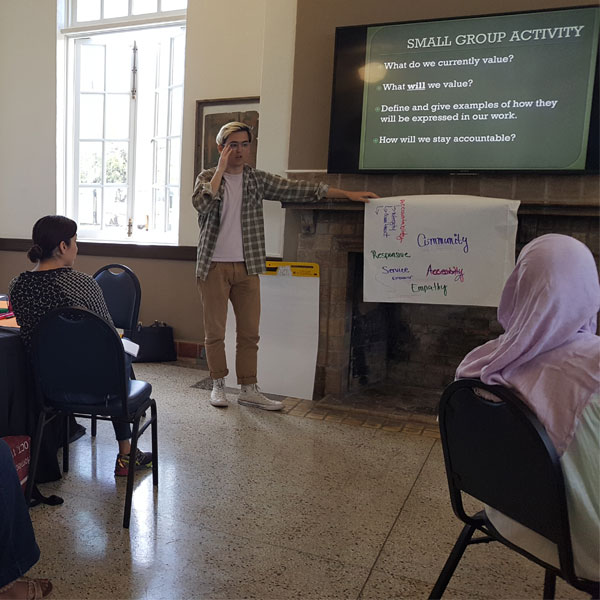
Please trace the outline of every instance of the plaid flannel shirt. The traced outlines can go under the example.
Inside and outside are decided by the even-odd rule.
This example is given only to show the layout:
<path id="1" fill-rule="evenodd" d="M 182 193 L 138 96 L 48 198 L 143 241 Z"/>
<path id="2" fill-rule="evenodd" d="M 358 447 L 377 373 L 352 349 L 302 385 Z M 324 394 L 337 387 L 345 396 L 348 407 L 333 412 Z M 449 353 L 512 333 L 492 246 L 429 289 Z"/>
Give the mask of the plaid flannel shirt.
<path id="1" fill-rule="evenodd" d="M 243 172 L 243 192 L 241 217 L 242 225 L 242 242 L 246 267 L 249 274 L 259 274 L 265 271 L 266 258 L 263 213 L 263 200 L 306 202 L 314 202 L 326 196 L 329 186 L 323 183 L 317 184 L 299 180 L 289 180 L 245 165 Z M 220 227 L 221 209 L 224 191 L 224 181 L 221 182 L 218 192 L 213 195 L 210 183 L 216 168 L 201 171 L 196 180 L 192 200 L 194 208 L 198 211 L 199 237 L 197 254 L 196 277 L 202 280 L 206 279 L 215 248 Z"/>

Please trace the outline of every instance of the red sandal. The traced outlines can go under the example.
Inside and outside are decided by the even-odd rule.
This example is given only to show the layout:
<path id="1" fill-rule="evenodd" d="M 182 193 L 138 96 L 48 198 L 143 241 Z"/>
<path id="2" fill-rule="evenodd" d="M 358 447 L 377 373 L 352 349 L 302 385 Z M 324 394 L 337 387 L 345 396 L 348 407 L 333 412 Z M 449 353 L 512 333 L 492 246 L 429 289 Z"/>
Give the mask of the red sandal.
<path id="1" fill-rule="evenodd" d="M 40 600 L 47 597 L 51 594 L 53 587 L 51 581 L 47 579 L 41 579 L 19 578 L 0 593 L 0 600 Z"/>

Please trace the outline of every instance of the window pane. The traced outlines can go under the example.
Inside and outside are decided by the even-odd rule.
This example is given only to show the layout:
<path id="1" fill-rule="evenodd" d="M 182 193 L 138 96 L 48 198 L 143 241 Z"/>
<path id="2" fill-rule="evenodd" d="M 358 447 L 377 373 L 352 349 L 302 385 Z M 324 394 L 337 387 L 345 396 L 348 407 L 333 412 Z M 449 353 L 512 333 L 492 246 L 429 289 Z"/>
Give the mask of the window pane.
<path id="1" fill-rule="evenodd" d="M 125 142 L 106 142 L 106 183 L 120 183 L 126 185 L 127 181 L 128 153 L 128 144 Z"/>
<path id="2" fill-rule="evenodd" d="M 170 39 L 164 41 L 157 45 L 158 59 L 158 67 L 157 88 L 165 88 L 169 86 L 170 82 L 169 72 L 170 64 Z"/>
<path id="3" fill-rule="evenodd" d="M 104 47 L 82 44 L 81 50 L 80 87 L 81 91 L 104 91 Z"/>
<path id="4" fill-rule="evenodd" d="M 172 231 L 177 225 L 177 208 L 179 205 L 179 188 L 167 188 L 167 192 L 169 197 L 169 200 L 167 208 L 167 220 L 166 231 Z"/>
<path id="5" fill-rule="evenodd" d="M 173 39 L 173 63 L 172 67 L 173 69 L 172 84 L 175 85 L 184 84 L 185 52 L 185 35 L 179 35 Z"/>
<path id="6" fill-rule="evenodd" d="M 107 53 L 106 62 L 107 62 L 106 85 L 107 91 L 116 92 L 130 92 L 131 88 L 132 52 L 132 47 L 124 44 L 109 44 L 106 49 Z"/>
<path id="7" fill-rule="evenodd" d="M 161 11 L 181 10 L 187 8 L 187 0 L 161 0 Z"/>
<path id="8" fill-rule="evenodd" d="M 80 139 L 98 139 L 103 137 L 103 104 L 104 94 L 82 94 L 80 98 L 80 128 L 79 135 Z"/>
<path id="9" fill-rule="evenodd" d="M 163 139 L 157 139 L 155 143 L 156 148 L 155 169 L 155 183 L 159 185 L 164 185 L 165 183 L 166 152 L 166 141 Z"/>
<path id="10" fill-rule="evenodd" d="M 154 212 L 153 216 L 154 228 L 159 231 L 164 231 L 165 202 L 164 193 L 164 187 L 154 189 Z"/>
<path id="11" fill-rule="evenodd" d="M 79 147 L 79 182 L 84 184 L 101 183 L 102 165 L 102 142 L 80 142 Z"/>
<path id="12" fill-rule="evenodd" d="M 133 0 L 132 7 L 132 14 L 136 15 L 141 14 L 149 13 L 157 11 L 157 0 Z"/>
<path id="13" fill-rule="evenodd" d="M 165 91 L 155 94 L 156 102 L 157 119 L 156 122 L 156 131 L 155 135 L 161 137 L 167 135 L 168 97 L 168 93 L 166 89 Z"/>
<path id="14" fill-rule="evenodd" d="M 101 18 L 100 9 L 100 0 L 77 0 L 77 21 L 85 21 L 98 20 Z"/>
<path id="15" fill-rule="evenodd" d="M 176 136 L 181 135 L 182 123 L 183 97 L 183 90 L 180 86 L 171 90 L 171 118 L 169 134 Z"/>
<path id="16" fill-rule="evenodd" d="M 136 188 L 136 193 L 134 211 L 134 227 L 139 230 L 148 230 L 150 227 L 150 221 L 152 198 L 153 193 L 151 188 L 145 188 L 142 190 Z"/>
<path id="17" fill-rule="evenodd" d="M 78 220 L 80 225 L 86 225 L 99 226 L 100 222 L 101 196 L 102 192 L 101 188 L 79 188 L 79 211 Z"/>
<path id="18" fill-rule="evenodd" d="M 113 18 L 118 17 L 127 16 L 128 12 L 128 0 L 104 0 L 104 18 Z M 80 3 L 82 0 L 79 0 Z"/>
<path id="19" fill-rule="evenodd" d="M 123 95 L 107 94 L 106 100 L 107 104 L 106 117 L 106 130 L 105 137 L 111 139 L 128 139 L 129 135 L 129 120 L 130 100 L 129 95 Z"/>
<path id="20" fill-rule="evenodd" d="M 127 223 L 127 192 L 126 188 L 116 187 L 106 187 L 104 190 L 105 197 L 104 206 L 104 227 L 108 228 L 117 227 L 123 227 L 126 231 Z"/>
<path id="21" fill-rule="evenodd" d="M 170 147 L 168 182 L 170 184 L 179 185 L 180 177 L 181 149 L 181 145 L 180 138 L 172 138 L 169 143 Z"/>

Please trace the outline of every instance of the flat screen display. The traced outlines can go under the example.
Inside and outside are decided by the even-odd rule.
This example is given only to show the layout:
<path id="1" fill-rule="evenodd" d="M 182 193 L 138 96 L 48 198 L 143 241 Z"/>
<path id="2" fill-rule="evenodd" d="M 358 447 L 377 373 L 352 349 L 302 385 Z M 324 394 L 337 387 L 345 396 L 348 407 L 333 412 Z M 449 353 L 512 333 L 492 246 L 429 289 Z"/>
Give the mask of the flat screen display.
<path id="1" fill-rule="evenodd" d="M 340 28 L 336 30 L 335 56 L 328 171 L 346 173 L 412 171 L 523 171 L 598 172 L 598 94 L 597 85 L 600 8 L 590 7 L 441 20 Z"/>

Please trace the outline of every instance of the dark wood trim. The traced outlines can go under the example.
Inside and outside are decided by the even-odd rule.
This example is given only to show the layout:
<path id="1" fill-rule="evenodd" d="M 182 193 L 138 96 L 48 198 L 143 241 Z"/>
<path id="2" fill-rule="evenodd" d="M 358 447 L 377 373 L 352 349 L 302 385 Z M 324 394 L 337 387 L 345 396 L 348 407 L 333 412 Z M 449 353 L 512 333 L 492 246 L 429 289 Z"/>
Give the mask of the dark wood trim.
<path id="1" fill-rule="evenodd" d="M 541 215 L 564 216 L 591 217 L 600 217 L 600 206 L 596 205 L 572 204 L 557 205 L 530 203 L 522 202 L 518 210 L 518 215 Z M 344 200 L 335 201 L 329 200 L 314 202 L 291 202 L 281 201 L 283 208 L 288 209 L 306 211 L 314 210 L 343 211 L 362 211 L 364 208 L 364 204 L 357 202 L 352 202 Z"/>
<path id="2" fill-rule="evenodd" d="M 579 204 L 570 205 L 530 204 L 522 203 L 519 208 L 518 215 L 543 215 L 566 216 L 593 217 L 600 217 L 600 206 L 588 205 L 577 205 Z"/>
<path id="3" fill-rule="evenodd" d="M 133 258 L 196 261 L 196 246 L 173 246 L 106 243 L 78 241 L 79 255 L 114 257 Z M 26 252 L 31 246 L 31 240 L 0 238 L 0 251 L 9 251 Z"/>
<path id="4" fill-rule="evenodd" d="M 196 261 L 196 247 L 186 246 L 172 246 L 124 244 L 89 242 L 78 241 L 79 255 L 125 258 L 155 259 L 185 261 Z M 31 240 L 0 238 L 0 251 L 7 251 L 26 252 L 31 246 Z M 281 257 L 267 257 L 267 261 L 282 261 Z"/>

